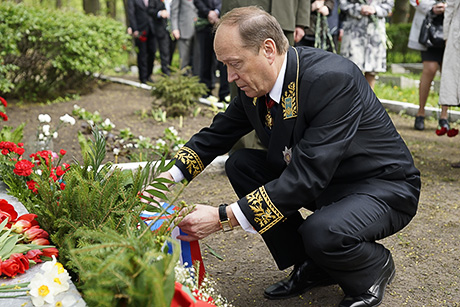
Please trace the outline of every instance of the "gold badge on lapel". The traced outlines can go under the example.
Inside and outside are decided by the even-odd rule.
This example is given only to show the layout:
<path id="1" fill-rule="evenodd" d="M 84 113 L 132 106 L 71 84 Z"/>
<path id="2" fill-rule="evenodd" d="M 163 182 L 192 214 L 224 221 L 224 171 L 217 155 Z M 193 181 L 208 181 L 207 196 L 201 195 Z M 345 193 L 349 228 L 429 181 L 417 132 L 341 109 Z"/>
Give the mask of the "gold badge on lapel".
<path id="1" fill-rule="evenodd" d="M 296 89 L 295 82 L 291 82 L 288 86 L 288 90 L 286 91 L 281 99 L 282 103 L 283 111 L 283 119 L 288 119 L 297 117 L 297 108 L 296 93 Z"/>
<path id="2" fill-rule="evenodd" d="M 259 98 L 255 97 L 253 99 L 253 105 L 256 106 L 257 100 Z"/>
<path id="3" fill-rule="evenodd" d="M 287 165 L 289 165 L 292 159 L 292 148 L 287 148 L 287 146 L 285 146 L 285 150 L 283 151 L 282 151 L 284 159 L 284 161 L 285 161 Z"/>

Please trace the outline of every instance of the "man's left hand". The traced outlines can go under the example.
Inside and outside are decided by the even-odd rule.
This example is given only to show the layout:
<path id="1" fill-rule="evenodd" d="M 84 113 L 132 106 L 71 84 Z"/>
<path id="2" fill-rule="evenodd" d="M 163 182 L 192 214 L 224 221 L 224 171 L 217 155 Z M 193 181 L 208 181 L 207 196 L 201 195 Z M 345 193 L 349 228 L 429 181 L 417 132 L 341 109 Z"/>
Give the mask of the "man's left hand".
<path id="1" fill-rule="evenodd" d="M 193 241 L 202 239 L 215 232 L 221 229 L 220 225 L 219 218 L 218 208 L 207 205 L 203 205 L 197 204 L 193 210 L 189 213 L 184 218 L 178 225 L 181 229 L 183 231 L 189 235 L 187 236 L 178 236 L 177 238 L 184 241 Z"/>

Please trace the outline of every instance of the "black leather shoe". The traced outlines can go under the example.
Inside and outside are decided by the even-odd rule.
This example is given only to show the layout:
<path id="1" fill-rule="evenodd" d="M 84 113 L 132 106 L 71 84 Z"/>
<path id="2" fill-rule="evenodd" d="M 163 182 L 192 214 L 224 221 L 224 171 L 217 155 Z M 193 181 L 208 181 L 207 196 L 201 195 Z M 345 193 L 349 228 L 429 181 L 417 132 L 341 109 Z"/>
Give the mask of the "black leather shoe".
<path id="1" fill-rule="evenodd" d="M 376 306 L 380 305 L 383 299 L 386 287 L 390 283 L 394 277 L 395 273 L 395 268 L 393 260 L 391 254 L 390 254 L 386 262 L 381 271 L 381 274 L 370 288 L 364 293 L 355 297 L 346 295 L 339 305 L 339 307 L 367 307 Z"/>
<path id="2" fill-rule="evenodd" d="M 264 295 L 266 298 L 274 300 L 279 299 L 284 299 L 300 295 L 314 287 L 331 285 L 335 283 L 333 279 L 315 265 L 306 261 L 299 265 L 296 265 L 288 277 L 270 286 L 265 290 Z"/>
<path id="3" fill-rule="evenodd" d="M 415 120 L 414 127 L 416 130 L 424 130 L 425 126 L 424 125 L 424 121 L 425 117 L 423 116 L 416 116 Z"/>

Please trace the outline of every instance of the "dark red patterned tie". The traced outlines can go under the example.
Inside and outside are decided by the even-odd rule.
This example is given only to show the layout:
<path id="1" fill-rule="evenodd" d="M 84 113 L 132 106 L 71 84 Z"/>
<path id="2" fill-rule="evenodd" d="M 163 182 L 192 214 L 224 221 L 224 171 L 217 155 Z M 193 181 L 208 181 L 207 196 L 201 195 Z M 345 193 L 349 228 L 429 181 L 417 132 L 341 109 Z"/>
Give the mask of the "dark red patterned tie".
<path id="1" fill-rule="evenodd" d="M 266 97 L 266 105 L 268 109 L 270 109 L 275 105 L 275 101 L 272 99 L 271 98 L 268 94 Z"/>

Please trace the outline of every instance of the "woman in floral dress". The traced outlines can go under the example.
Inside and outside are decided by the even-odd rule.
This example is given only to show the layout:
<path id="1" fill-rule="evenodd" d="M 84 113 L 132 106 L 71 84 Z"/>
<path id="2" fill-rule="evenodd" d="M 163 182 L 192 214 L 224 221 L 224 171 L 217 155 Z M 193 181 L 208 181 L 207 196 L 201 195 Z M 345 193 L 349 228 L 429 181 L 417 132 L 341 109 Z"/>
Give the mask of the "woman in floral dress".
<path id="1" fill-rule="evenodd" d="M 343 33 L 341 48 L 341 54 L 355 63 L 363 72 L 370 86 L 374 89 L 375 77 L 377 73 L 386 71 L 386 49 L 387 43 L 385 27 L 385 18 L 389 16 L 394 5 L 394 0 L 339 0 L 340 8 L 344 18 L 342 23 Z"/>

